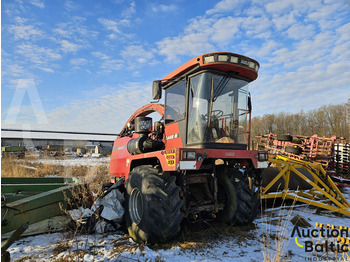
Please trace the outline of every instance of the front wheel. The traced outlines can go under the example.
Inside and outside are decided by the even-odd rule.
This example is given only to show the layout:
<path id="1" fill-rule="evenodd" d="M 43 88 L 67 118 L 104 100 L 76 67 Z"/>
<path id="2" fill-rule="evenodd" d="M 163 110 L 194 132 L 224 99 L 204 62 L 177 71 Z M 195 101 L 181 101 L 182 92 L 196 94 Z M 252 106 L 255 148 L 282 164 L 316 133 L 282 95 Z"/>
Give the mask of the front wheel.
<path id="1" fill-rule="evenodd" d="M 218 217 L 219 220 L 230 225 L 240 225 L 250 223 L 256 218 L 259 213 L 260 201 L 258 197 L 258 191 L 255 186 L 249 187 L 248 177 L 239 171 L 232 168 L 228 168 L 223 166 L 217 166 L 218 194 L 218 198 L 219 204 L 223 204 L 224 208 L 219 212 Z"/>
<path id="2" fill-rule="evenodd" d="M 130 236 L 137 242 L 147 242 L 151 243 L 160 242 L 164 242 L 176 236 L 180 230 L 180 224 L 183 218 L 181 211 L 183 201 L 179 195 L 180 188 L 175 183 L 175 177 L 171 177 L 166 180 L 161 177 L 157 169 L 150 166 L 140 166 L 133 169 L 129 174 L 129 178 L 126 182 L 126 224 Z"/>

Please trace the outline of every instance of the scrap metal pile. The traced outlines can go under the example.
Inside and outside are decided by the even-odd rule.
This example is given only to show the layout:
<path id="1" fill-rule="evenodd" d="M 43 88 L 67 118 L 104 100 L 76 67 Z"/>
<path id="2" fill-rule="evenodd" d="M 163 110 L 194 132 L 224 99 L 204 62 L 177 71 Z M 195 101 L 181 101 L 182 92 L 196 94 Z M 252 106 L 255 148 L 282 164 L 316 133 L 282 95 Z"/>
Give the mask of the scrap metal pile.
<path id="1" fill-rule="evenodd" d="M 284 155 L 296 159 L 302 160 L 313 163 L 321 163 L 326 172 L 333 177 L 337 176 L 346 179 L 350 179 L 350 145 L 345 139 L 334 136 L 328 138 L 319 136 L 316 134 L 312 136 L 279 135 L 271 133 L 266 135 L 257 136 L 258 140 L 256 147 L 257 150 L 268 150 L 270 154 Z M 344 182 L 341 179 L 336 182 Z"/>

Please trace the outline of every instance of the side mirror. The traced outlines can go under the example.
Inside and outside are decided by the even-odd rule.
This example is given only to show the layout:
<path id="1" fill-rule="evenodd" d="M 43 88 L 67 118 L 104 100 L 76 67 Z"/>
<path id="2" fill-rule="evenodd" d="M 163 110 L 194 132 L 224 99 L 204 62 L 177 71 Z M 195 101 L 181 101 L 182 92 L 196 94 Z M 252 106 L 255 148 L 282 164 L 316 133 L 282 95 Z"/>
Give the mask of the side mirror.
<path id="1" fill-rule="evenodd" d="M 160 100 L 162 96 L 162 90 L 161 81 L 157 80 L 153 82 L 152 92 L 153 100 Z"/>
<path id="2" fill-rule="evenodd" d="M 248 110 L 250 114 L 252 111 L 252 107 L 251 96 L 249 92 L 248 99 Z"/>

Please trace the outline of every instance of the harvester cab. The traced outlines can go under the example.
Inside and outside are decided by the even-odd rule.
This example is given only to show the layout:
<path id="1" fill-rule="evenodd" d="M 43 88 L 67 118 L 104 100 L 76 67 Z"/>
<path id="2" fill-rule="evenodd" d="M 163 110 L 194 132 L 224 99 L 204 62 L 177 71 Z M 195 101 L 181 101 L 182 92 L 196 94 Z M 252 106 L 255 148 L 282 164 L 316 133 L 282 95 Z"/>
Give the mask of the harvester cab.
<path id="1" fill-rule="evenodd" d="M 176 236 L 180 229 L 182 219 L 213 218 L 229 224 L 243 224 L 251 222 L 259 212 L 258 188 L 261 178 L 261 169 L 267 167 L 267 152 L 249 150 L 251 102 L 247 86 L 258 77 L 259 62 L 237 54 L 220 52 L 201 55 L 189 61 L 162 79 L 153 83 L 153 100 L 161 100 L 163 89 L 165 94 L 164 105 L 157 103 L 151 103 L 140 108 L 129 118 L 114 144 L 110 165 L 111 182 L 121 178 L 125 178 L 126 194 L 126 222 L 129 233 L 136 241 L 161 242 Z M 159 112 L 161 120 L 152 125 L 152 118 L 147 116 L 154 112 Z"/>

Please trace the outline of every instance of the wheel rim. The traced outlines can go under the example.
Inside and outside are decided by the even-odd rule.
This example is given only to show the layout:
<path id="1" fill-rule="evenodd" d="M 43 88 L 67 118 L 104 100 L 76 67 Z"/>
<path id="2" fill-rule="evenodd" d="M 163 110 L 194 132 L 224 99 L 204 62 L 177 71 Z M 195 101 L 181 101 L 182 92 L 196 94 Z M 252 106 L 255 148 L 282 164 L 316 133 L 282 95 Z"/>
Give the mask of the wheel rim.
<path id="1" fill-rule="evenodd" d="M 136 188 L 134 188 L 131 193 L 129 201 L 129 212 L 131 220 L 135 223 L 138 224 L 142 221 L 141 220 L 143 213 L 143 201 L 141 192 Z"/>

